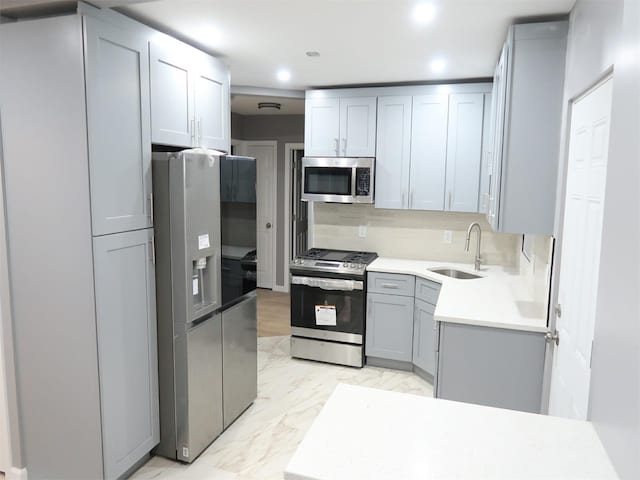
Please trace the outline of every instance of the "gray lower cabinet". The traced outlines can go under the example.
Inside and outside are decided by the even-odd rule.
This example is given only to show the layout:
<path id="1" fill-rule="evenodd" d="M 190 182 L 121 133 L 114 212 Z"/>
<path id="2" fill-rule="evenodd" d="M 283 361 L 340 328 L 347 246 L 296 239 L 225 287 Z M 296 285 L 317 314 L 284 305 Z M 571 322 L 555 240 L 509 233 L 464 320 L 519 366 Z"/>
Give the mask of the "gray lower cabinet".
<path id="1" fill-rule="evenodd" d="M 412 358 L 413 328 L 413 312 L 414 300 L 413 296 L 406 296 L 369 293 L 367 297 L 368 306 L 367 308 L 365 353 L 367 357 L 375 357 L 383 359 L 407 362 L 411 362 Z"/>
<path id="2" fill-rule="evenodd" d="M 415 302 L 413 335 L 413 351 L 412 360 L 414 365 L 431 376 L 435 374 L 435 354 L 436 326 L 434 316 L 435 306 L 416 298 Z"/>
<path id="3" fill-rule="evenodd" d="M 94 254 L 97 338 L 102 425 L 102 438 L 104 462 L 104 479 L 115 479 L 125 473 L 159 442 L 157 356 L 155 300 L 155 272 L 152 248 L 153 229 L 147 229 L 98 237 L 93 240 Z"/>
<path id="4" fill-rule="evenodd" d="M 439 322 L 438 358 L 437 371 L 434 388 L 434 397 L 502 408 L 539 413 L 541 405 L 545 344 L 544 333 L 530 332 L 460 324 Z"/>

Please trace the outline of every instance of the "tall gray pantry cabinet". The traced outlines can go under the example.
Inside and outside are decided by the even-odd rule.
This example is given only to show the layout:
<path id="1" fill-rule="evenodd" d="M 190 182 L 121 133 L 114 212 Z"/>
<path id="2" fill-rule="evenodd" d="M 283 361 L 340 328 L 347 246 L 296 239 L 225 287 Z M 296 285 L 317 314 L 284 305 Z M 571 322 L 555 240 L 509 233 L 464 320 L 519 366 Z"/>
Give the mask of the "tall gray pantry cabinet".
<path id="1" fill-rule="evenodd" d="M 138 464 L 159 441 L 155 291 L 155 260 L 153 251 L 150 118 L 147 39 L 136 23 L 120 16 L 81 6 L 80 14 L 3 24 L 0 28 L 0 43 L 7 45 L 0 60 L 0 116 L 2 132 L 3 187 L 5 196 L 10 285 L 21 444 L 21 461 L 30 479 L 60 478 L 71 479 L 119 478 Z"/>

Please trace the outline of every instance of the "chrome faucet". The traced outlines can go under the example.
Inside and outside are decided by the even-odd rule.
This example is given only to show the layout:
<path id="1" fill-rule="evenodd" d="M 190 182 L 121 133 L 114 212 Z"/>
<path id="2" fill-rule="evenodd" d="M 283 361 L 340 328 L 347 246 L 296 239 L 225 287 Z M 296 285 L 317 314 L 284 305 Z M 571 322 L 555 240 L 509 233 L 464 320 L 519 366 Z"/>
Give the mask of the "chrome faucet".
<path id="1" fill-rule="evenodd" d="M 477 244 L 474 264 L 474 268 L 476 271 L 480 270 L 481 260 L 480 252 L 481 244 L 481 228 L 478 222 L 472 222 L 468 228 L 466 238 L 465 247 L 465 251 L 469 252 L 470 240 L 470 236 L 473 228 L 477 227 L 478 232 L 477 233 Z"/>

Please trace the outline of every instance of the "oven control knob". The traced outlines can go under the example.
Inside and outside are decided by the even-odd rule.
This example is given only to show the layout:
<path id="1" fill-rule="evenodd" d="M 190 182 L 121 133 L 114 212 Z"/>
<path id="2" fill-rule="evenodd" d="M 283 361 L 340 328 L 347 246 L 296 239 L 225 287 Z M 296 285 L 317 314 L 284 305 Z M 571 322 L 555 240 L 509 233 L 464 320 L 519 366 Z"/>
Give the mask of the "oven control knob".
<path id="1" fill-rule="evenodd" d="M 343 263 L 342 265 L 343 267 L 347 267 L 350 265 L 346 263 Z"/>
<path id="2" fill-rule="evenodd" d="M 349 264 L 349 267 L 352 268 L 356 268 L 356 265 L 354 264 Z"/>

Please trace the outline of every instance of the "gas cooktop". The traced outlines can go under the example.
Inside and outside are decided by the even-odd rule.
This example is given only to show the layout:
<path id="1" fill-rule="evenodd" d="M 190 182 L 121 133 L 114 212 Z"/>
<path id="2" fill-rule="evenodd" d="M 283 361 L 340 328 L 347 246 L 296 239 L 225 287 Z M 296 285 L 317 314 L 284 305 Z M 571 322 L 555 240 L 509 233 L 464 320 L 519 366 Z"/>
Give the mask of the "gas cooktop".
<path id="1" fill-rule="evenodd" d="M 314 271 L 332 272 L 345 274 L 364 275 L 367 265 L 377 258 L 376 252 L 366 252 L 339 250 L 312 248 L 301 254 L 290 263 L 290 268 L 298 271 L 307 269 Z"/>

